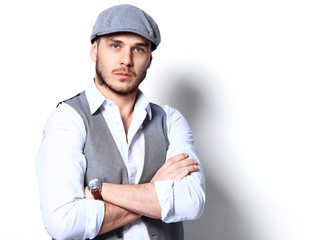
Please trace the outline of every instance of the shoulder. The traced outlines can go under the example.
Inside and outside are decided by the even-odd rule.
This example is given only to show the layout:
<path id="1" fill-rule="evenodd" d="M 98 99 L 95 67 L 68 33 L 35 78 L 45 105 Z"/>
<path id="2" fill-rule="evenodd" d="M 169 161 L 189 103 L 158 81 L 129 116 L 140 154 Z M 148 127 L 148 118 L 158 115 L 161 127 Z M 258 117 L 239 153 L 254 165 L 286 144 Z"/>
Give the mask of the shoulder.
<path id="1" fill-rule="evenodd" d="M 164 111 L 166 114 L 168 121 L 172 121 L 173 122 L 177 121 L 181 119 L 185 119 L 183 115 L 182 115 L 180 111 L 168 105 L 162 105 L 161 107 Z"/>
<path id="2" fill-rule="evenodd" d="M 152 110 L 158 111 L 162 111 L 168 116 L 166 117 L 171 117 L 172 115 L 176 115 L 181 114 L 178 110 L 168 105 L 159 105 L 151 102 L 150 105 Z"/>
<path id="3" fill-rule="evenodd" d="M 84 123 L 81 117 L 77 111 L 72 107 L 69 104 L 62 102 L 57 107 L 51 114 L 47 120 L 44 127 L 44 134 L 57 130 L 62 130 L 74 132 L 77 132 L 81 134 L 85 132 L 85 128 Z"/>
<path id="4" fill-rule="evenodd" d="M 186 119 L 179 110 L 168 105 L 161 105 L 160 108 L 165 112 L 166 116 L 167 128 L 169 129 L 169 133 L 172 129 L 179 129 L 177 130 L 183 129 L 190 130 L 190 127 Z"/>

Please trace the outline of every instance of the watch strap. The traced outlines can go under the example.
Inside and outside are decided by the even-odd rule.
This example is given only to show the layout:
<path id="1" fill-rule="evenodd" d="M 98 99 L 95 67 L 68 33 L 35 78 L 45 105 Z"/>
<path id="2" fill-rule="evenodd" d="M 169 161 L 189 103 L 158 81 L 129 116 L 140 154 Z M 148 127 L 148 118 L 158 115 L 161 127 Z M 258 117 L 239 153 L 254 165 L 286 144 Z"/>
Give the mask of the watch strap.
<path id="1" fill-rule="evenodd" d="M 99 188 L 94 188 L 96 189 L 91 190 L 91 194 L 92 194 L 95 200 L 103 200 L 102 196 L 99 190 Z"/>

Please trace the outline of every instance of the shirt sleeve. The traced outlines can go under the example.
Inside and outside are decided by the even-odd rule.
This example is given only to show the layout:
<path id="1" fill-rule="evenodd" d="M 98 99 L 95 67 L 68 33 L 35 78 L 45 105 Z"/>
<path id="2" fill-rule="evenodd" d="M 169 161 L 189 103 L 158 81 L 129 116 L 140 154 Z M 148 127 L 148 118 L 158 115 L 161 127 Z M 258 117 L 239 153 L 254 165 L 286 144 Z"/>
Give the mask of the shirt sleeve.
<path id="1" fill-rule="evenodd" d="M 187 220 L 193 220 L 199 218 L 203 213 L 205 202 L 205 175 L 195 146 L 192 132 L 188 123 L 182 114 L 177 110 L 167 106 L 163 106 L 167 115 L 168 136 L 170 144 L 167 154 L 167 159 L 181 153 L 187 153 L 191 159 L 195 159 L 198 163 L 198 171 L 192 173 L 183 179 L 181 180 L 171 180 L 154 182 L 159 202 L 162 209 L 161 213 L 163 221 L 167 223 L 176 222 Z"/>
<path id="2" fill-rule="evenodd" d="M 97 235 L 102 224 L 104 216 L 104 203 L 100 201 L 85 199 L 84 190 L 84 180 L 86 165 L 86 161 L 82 151 L 85 140 L 85 129 L 84 124 L 80 116 L 73 108 L 66 104 L 62 104 L 54 111 L 46 122 L 43 133 L 43 138 L 39 149 L 36 155 L 36 175 L 39 186 L 40 198 L 40 203 L 44 224 L 46 229 L 51 236 L 56 239 L 92 239 Z"/>

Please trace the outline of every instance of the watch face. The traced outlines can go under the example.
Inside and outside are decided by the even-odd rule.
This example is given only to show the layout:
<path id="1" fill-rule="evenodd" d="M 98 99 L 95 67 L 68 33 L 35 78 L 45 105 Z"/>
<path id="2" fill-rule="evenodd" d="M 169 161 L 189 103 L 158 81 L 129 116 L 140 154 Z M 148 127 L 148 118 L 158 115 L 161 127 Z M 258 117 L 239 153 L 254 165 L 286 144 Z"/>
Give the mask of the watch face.
<path id="1" fill-rule="evenodd" d="M 91 190 L 98 188 L 100 188 L 101 184 L 101 181 L 98 179 L 91 179 L 93 180 L 89 181 L 88 185 L 88 189 Z"/>

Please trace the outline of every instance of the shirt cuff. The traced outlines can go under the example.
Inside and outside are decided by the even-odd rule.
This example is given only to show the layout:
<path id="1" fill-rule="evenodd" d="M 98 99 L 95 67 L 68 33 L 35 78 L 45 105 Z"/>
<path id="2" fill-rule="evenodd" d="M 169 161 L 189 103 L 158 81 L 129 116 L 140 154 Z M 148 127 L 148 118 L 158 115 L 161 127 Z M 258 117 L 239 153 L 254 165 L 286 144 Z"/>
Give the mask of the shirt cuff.
<path id="1" fill-rule="evenodd" d="M 86 221 L 86 225 L 85 238 L 88 239 L 92 239 L 96 237 L 97 236 L 103 222 L 105 210 L 104 202 L 102 201 L 96 200 L 86 199 L 87 217 Z"/>
<path id="2" fill-rule="evenodd" d="M 154 182 L 156 191 L 160 205 L 161 209 L 161 219 L 162 221 L 166 221 L 171 214 L 173 213 L 174 209 L 174 194 L 173 187 L 174 183 L 173 180 L 168 180 L 164 181 L 158 181 Z"/>

